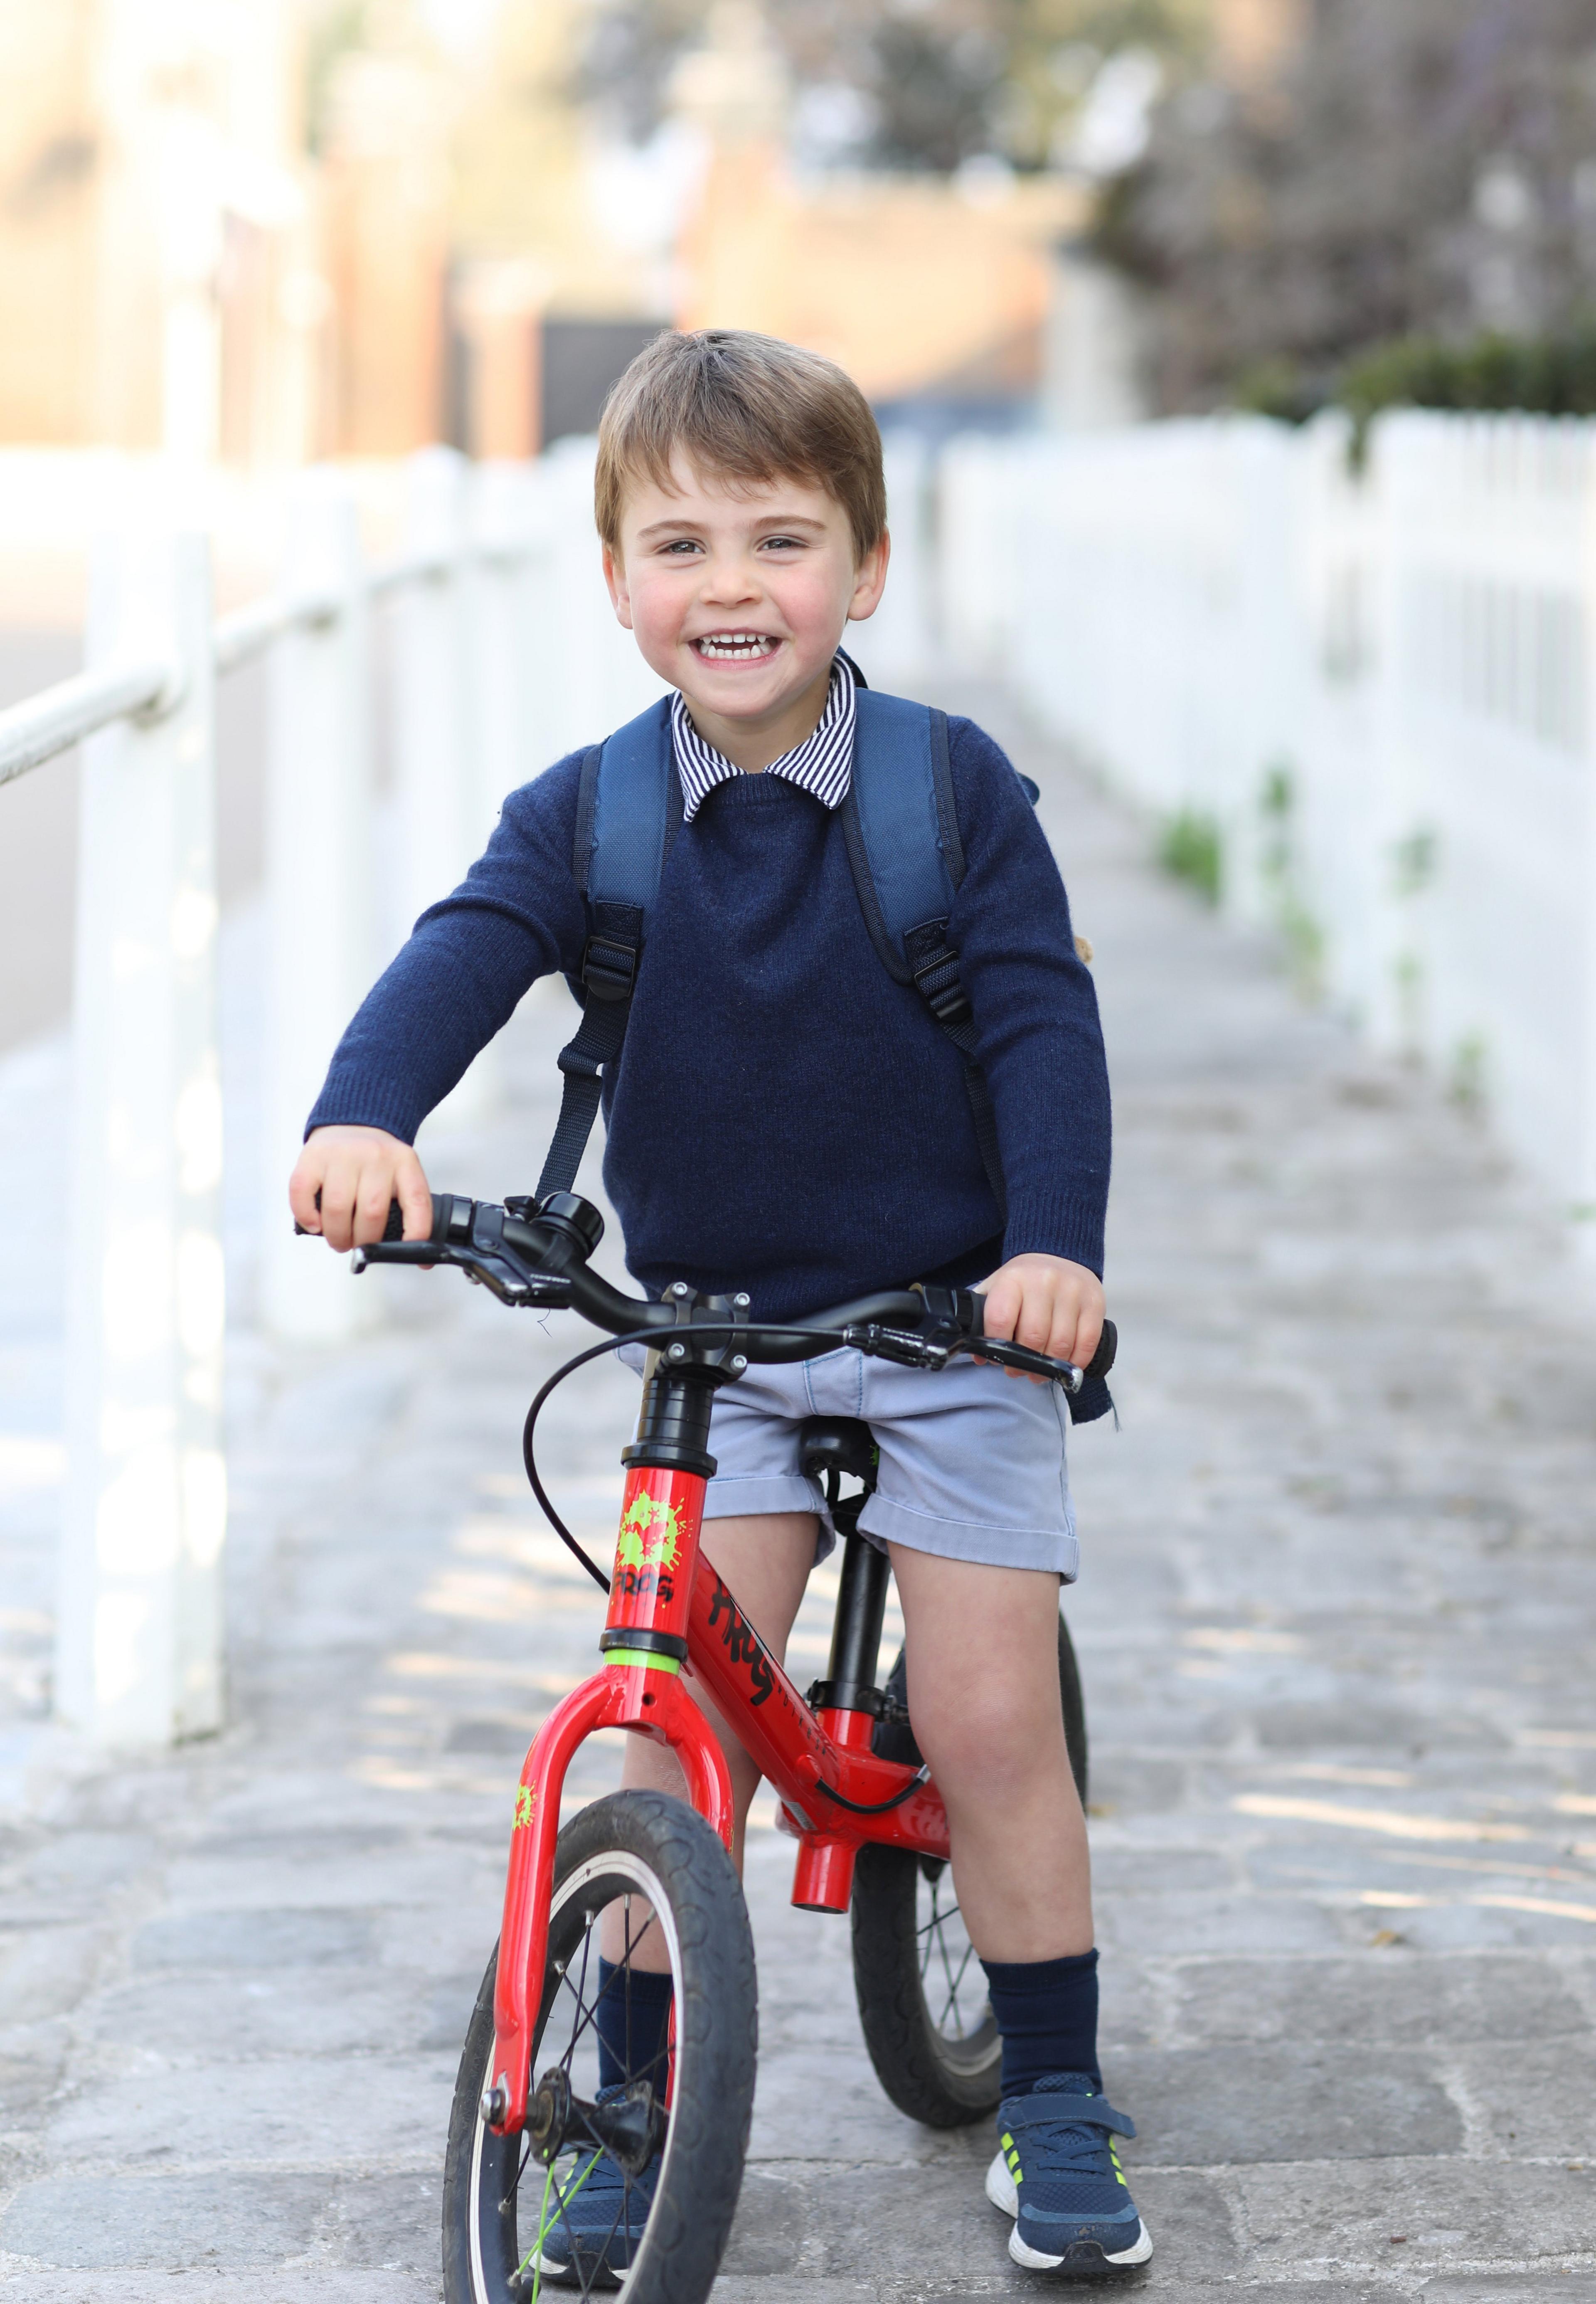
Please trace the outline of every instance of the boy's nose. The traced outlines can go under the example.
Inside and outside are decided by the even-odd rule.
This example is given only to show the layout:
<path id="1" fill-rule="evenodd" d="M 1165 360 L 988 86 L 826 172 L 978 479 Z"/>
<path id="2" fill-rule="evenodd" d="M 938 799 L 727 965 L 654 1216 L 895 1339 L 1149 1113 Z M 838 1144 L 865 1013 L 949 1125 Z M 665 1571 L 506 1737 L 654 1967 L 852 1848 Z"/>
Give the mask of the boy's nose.
<path id="1" fill-rule="evenodd" d="M 701 597 L 717 605 L 744 604 L 761 596 L 762 590 L 756 568 L 743 559 L 710 563 L 707 570 Z"/>

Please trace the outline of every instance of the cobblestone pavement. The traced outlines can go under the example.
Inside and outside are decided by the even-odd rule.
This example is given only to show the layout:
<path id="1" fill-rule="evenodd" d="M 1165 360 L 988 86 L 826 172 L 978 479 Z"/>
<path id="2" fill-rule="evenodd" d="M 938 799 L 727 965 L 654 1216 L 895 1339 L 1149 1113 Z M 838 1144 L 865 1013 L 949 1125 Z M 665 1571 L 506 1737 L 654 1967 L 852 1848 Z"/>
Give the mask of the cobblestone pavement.
<path id="1" fill-rule="evenodd" d="M 1108 2083 L 1142 2123 L 1126 2161 L 1159 2249 L 1145 2284 L 1181 2300 L 1227 2286 L 1334 2303 L 1421 2291 L 1435 2304 L 1546 2296 L 1596 2304 L 1596 1679 L 1591 1663 L 1596 1309 L 1565 1236 L 1475 1123 L 1294 1002 L 1268 949 L 1224 930 L 1145 868 L 1145 837 L 1033 741 L 1016 735 L 1097 954 L 1120 1123 L 1109 1282 L 1122 1330 L 1121 1433 L 1094 1426 L 1074 1449 L 1086 1572 L 1067 1603 L 1089 1691 Z M 233 1727 L 218 1741 L 131 1768 L 97 1767 L 39 1721 L 55 1368 L 50 1238 L 61 1068 L 47 1051 L 10 1072 L 0 1118 L 7 1308 L 1 1345 L 10 1825 L 0 1850 L 0 2296 L 34 2304 L 207 2297 L 245 2304 L 413 2304 L 435 2298 L 440 2148 L 464 2015 L 495 1929 L 511 1782 L 530 1730 L 591 1660 L 597 1597 L 534 1517 L 518 1470 L 517 1430 L 531 1385 L 569 1344 L 441 1276 L 386 1275 L 386 1326 L 338 1357 L 288 1356 L 240 1331 L 233 1355 Z M 765 1819 L 750 1849 L 764 2036 L 751 2167 L 719 2296 L 727 2304 L 984 2299 L 1027 2289 L 979 2191 L 990 2130 L 928 2135 L 885 2105 L 860 2046 L 844 1924 L 791 1911 L 791 1850 Z M 509 1118 L 433 1159 L 437 1184 L 494 1193 L 531 1182 L 548 1117 L 548 1055 L 570 1012 L 557 991 L 531 1002 L 508 1052 Z M 550 1470 L 580 1525 L 603 1543 L 632 1380 L 606 1365 L 574 1380 L 549 1433 Z M 249 1142 L 247 931 L 232 956 L 231 1099 L 234 1145 Z M 824 1594 L 800 1623 L 800 1665 L 823 1656 Z M 590 1748 L 576 1797 L 612 1781 L 614 1752 Z"/>

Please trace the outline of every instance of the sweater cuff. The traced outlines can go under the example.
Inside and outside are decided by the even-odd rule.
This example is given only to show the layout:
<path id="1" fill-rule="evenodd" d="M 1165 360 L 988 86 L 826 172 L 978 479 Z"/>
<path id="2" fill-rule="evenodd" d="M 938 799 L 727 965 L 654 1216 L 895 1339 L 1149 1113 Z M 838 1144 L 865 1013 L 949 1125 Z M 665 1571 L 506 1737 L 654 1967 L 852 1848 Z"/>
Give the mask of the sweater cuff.
<path id="1" fill-rule="evenodd" d="M 356 1102 L 345 1103 L 334 1093 L 325 1090 L 305 1123 L 305 1139 L 317 1129 L 329 1126 L 359 1126 L 379 1130 L 412 1146 L 420 1123 L 408 1110 L 375 1102 L 368 1094 Z"/>
<path id="2" fill-rule="evenodd" d="M 1096 1198 L 1089 1201 L 1065 1195 L 1031 1194 L 1010 1201 L 1004 1239 L 1005 1261 L 1027 1253 L 1045 1254 L 1080 1264 L 1101 1279 L 1104 1261 L 1104 1207 Z"/>

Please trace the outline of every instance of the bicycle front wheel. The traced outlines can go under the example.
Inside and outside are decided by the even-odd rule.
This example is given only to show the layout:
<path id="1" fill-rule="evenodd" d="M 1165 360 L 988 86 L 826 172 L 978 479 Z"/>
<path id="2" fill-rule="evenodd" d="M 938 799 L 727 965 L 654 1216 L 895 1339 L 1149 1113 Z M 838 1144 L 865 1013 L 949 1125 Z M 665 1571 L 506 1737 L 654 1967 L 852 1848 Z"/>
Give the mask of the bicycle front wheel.
<path id="1" fill-rule="evenodd" d="M 853 1946 L 856 1994 L 867 2047 L 881 2087 L 898 2110 L 928 2125 L 946 2129 L 974 2122 L 995 2109 L 1000 2096 L 1001 2042 L 988 1999 L 985 1976 L 964 1927 L 946 1861 L 875 1843 L 859 1851 L 852 1901 Z M 1063 1615 L 1057 1627 L 1060 1698 L 1070 1766 L 1083 1807 L 1087 1790 L 1086 1727 L 1079 1671 Z M 879 1728 L 873 1743 L 887 1757 L 918 1766 L 921 1756 L 910 1732 L 899 1726 Z M 901 1651 L 887 1682 L 887 1693 L 904 1703 L 907 1685 Z"/>
<path id="2" fill-rule="evenodd" d="M 683 1800 L 636 1791 L 598 1800 L 564 1829 L 557 1843 L 546 1969 L 531 2071 L 534 2087 L 549 2076 L 579 2107 L 564 2123 L 567 2143 L 547 2167 L 526 2135 L 496 2136 L 480 2118 L 481 2096 L 493 2081 L 495 1957 L 488 1963 L 468 2030 L 454 2095 L 445 2174 L 443 2240 L 446 2304 L 531 2304 L 534 2298 L 611 2294 L 623 2281 L 630 2304 L 704 2304 L 715 2279 L 737 2204 L 751 2112 L 758 2031 L 752 1940 L 740 1885 L 720 1839 Z M 624 2140 L 599 2149 L 579 2108 L 598 2101 L 599 1918 L 609 1905 L 621 1907 L 627 1951 L 602 1987 L 622 2008 L 644 1943 L 667 1954 L 671 1985 L 668 2072 L 641 2046 L 633 2072 L 631 2024 L 623 2026 L 627 2066 L 613 2087 L 651 2126 L 655 2147 L 643 2163 Z"/>

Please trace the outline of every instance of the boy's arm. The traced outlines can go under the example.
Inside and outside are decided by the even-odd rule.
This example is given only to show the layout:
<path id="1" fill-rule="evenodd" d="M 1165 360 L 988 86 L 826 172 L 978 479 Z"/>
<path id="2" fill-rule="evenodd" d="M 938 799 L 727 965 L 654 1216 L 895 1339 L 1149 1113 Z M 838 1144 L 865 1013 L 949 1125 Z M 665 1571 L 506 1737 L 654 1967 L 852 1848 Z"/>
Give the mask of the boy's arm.
<path id="1" fill-rule="evenodd" d="M 969 721 L 951 722 L 950 753 L 966 868 L 948 926 L 976 1024 L 979 1059 L 993 1101 L 1007 1198 L 1004 1264 L 986 1285 L 989 1332 L 1010 1336 L 1082 1367 L 1096 1351 L 1105 1307 L 1100 1280 L 1111 1145 L 1111 1121 L 1107 1068 L 1092 978 L 1075 950 L 1066 896 L 1050 848 L 1011 765 L 997 745 Z"/>
<path id="2" fill-rule="evenodd" d="M 404 1207 L 407 1238 L 424 1237 L 431 1224 L 426 1178 L 411 1147 L 419 1126 L 507 1020 L 532 980 L 556 970 L 579 974 L 586 927 L 571 861 L 581 757 L 575 754 L 510 797 L 488 848 L 459 888 L 427 911 L 345 1030 L 307 1125 L 307 1143 L 290 1185 L 296 1220 L 339 1248 L 379 1238 L 392 1197 Z"/>

